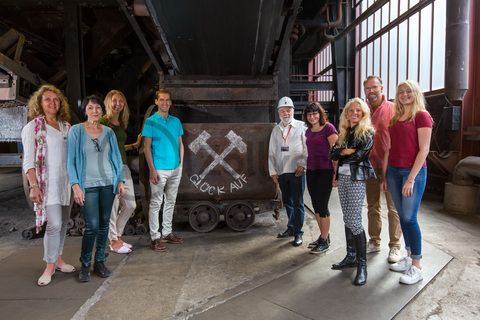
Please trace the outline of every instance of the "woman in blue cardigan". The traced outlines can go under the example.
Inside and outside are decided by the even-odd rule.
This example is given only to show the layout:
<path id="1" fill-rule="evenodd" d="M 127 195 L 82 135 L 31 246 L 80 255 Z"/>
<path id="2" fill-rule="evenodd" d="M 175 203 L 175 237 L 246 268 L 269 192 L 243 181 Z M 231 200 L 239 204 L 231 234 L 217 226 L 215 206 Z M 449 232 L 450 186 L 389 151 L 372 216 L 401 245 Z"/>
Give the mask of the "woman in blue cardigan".
<path id="1" fill-rule="evenodd" d="M 75 202 L 82 207 L 82 212 L 85 220 L 86 226 L 82 241 L 81 258 L 80 256 L 81 267 L 79 278 L 81 282 L 90 282 L 90 273 L 91 261 L 94 243 L 96 242 L 96 249 L 93 269 L 96 274 L 104 279 L 112 273 L 105 267 L 105 251 L 108 235 L 111 208 L 116 194 L 123 195 L 124 189 L 122 161 L 114 131 L 108 127 L 101 125 L 99 121 L 105 110 L 104 104 L 99 97 L 93 95 L 85 98 L 82 103 L 81 107 L 88 120 L 71 128 L 68 135 L 67 170 L 70 184 L 73 190 Z"/>

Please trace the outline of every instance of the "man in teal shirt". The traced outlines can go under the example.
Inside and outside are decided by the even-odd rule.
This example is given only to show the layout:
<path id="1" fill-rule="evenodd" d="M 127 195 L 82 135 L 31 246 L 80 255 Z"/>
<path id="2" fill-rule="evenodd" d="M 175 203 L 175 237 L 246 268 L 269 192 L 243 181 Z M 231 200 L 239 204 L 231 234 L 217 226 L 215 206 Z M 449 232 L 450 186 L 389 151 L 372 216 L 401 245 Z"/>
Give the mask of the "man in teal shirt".
<path id="1" fill-rule="evenodd" d="M 170 92 L 164 89 L 160 89 L 156 93 L 155 103 L 158 107 L 158 111 L 148 118 L 145 123 L 142 133 L 144 141 L 144 153 L 149 169 L 149 176 L 151 191 L 151 196 L 149 210 L 149 222 L 151 241 L 150 248 L 155 251 L 166 251 L 165 243 L 182 244 L 183 239 L 175 235 L 172 231 L 172 221 L 175 203 L 179 185 L 181 180 L 184 149 L 182 140 L 183 130 L 180 120 L 176 117 L 169 115 L 169 111 L 172 104 Z M 159 231 L 159 213 L 163 200 L 163 196 L 165 196 L 165 201 L 163 209 L 163 216 L 162 229 Z"/>

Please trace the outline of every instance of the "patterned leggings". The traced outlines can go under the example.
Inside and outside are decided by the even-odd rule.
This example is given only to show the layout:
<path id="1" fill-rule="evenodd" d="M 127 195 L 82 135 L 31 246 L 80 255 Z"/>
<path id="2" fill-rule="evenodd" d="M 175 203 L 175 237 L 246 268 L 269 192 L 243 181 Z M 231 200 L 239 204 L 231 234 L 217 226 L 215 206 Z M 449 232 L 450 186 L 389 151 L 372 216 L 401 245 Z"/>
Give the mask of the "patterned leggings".
<path id="1" fill-rule="evenodd" d="M 354 235 L 357 235 L 363 232 L 362 217 L 361 215 L 366 191 L 366 186 L 365 181 L 352 181 L 350 176 L 339 174 L 338 177 L 338 189 L 341 207 L 343 214 L 344 225 L 351 230 Z"/>

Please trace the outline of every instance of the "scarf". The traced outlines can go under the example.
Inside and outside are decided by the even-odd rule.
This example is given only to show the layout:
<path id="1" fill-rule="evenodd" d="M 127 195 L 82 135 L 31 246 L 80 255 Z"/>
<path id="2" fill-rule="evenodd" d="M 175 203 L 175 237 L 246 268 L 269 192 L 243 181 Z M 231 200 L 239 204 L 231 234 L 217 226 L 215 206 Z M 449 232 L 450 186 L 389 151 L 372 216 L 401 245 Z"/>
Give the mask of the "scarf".
<path id="1" fill-rule="evenodd" d="M 38 185 L 43 195 L 43 200 L 41 204 L 37 203 L 34 203 L 34 209 L 36 217 L 36 232 L 39 233 L 43 224 L 47 221 L 46 210 L 45 212 L 47 192 L 47 177 L 48 177 L 46 160 L 47 148 L 46 137 L 47 133 L 45 116 L 39 116 L 34 119 L 35 127 L 34 126 L 35 148 L 35 166 Z M 59 121 L 59 127 L 65 139 L 70 127 L 69 123 L 63 121 Z"/>

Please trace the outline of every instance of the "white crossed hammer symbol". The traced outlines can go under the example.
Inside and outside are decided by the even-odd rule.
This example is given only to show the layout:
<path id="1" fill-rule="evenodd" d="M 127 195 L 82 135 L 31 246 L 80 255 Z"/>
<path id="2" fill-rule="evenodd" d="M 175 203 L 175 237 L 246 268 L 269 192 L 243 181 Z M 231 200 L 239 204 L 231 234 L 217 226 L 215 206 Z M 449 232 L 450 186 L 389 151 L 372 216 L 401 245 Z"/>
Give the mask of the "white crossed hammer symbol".
<path id="1" fill-rule="evenodd" d="M 241 137 L 235 134 L 231 129 L 225 137 L 231 142 L 220 155 L 215 152 L 208 144 L 207 141 L 211 136 L 208 132 L 204 131 L 194 140 L 189 144 L 189 149 L 196 154 L 197 154 L 200 149 L 204 149 L 212 156 L 214 160 L 199 176 L 203 180 L 208 173 L 212 170 L 219 164 L 221 165 L 236 179 L 240 178 L 240 174 L 237 173 L 228 163 L 224 161 L 225 157 L 233 150 L 236 148 L 240 153 L 244 153 L 247 149 L 247 145 L 243 142 Z"/>

